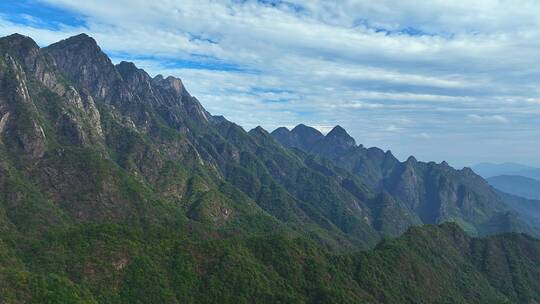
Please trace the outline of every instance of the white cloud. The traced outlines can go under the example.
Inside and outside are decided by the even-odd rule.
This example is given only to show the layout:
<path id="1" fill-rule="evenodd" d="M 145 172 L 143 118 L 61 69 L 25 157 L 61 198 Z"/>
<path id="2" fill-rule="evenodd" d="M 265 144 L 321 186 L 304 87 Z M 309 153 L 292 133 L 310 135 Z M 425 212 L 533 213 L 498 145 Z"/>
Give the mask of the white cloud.
<path id="1" fill-rule="evenodd" d="M 397 132 L 401 130 L 402 130 L 402 128 L 395 126 L 397 125 L 392 124 L 390 125 L 388 125 L 385 129 L 385 131 L 390 132 Z"/>
<path id="2" fill-rule="evenodd" d="M 507 118 L 501 115 L 486 115 L 470 114 L 466 117 L 468 117 L 470 121 L 481 123 L 508 123 L 509 121 Z"/>
<path id="3" fill-rule="evenodd" d="M 413 138 L 422 139 L 430 139 L 433 137 L 429 134 L 424 132 L 416 134 L 414 134 L 412 136 Z"/>
<path id="4" fill-rule="evenodd" d="M 53 30 L 12 23 L 0 15 L 0 34 L 20 32 L 31 36 L 44 45 L 83 31 L 92 35 L 114 60 L 131 59 L 152 74 L 170 74 L 183 78 L 187 87 L 212 113 L 224 115 L 249 129 L 257 125 L 270 129 L 283 125 L 295 125 L 299 122 L 321 126 L 342 125 L 368 145 L 382 145 L 395 151 L 409 151 L 417 141 L 410 143 L 397 132 L 400 127 L 410 131 L 413 139 L 456 135 L 462 145 L 474 144 L 478 135 L 513 139 L 521 130 L 540 130 L 536 117 L 540 111 L 540 51 L 540 2 L 529 0 L 501 1 L 497 0 L 467 1 L 420 0 L 288 1 L 302 10 L 286 4 L 271 6 L 252 0 L 244 1 L 174 0 L 119 0 L 115 1 L 39 0 L 44 3 L 79 13 L 86 22 L 86 26 L 75 28 L 66 26 Z M 186 62 L 223 63 L 224 69 L 193 69 Z M 444 143 L 436 147 L 427 147 L 434 155 L 449 153 Z M 462 118 L 477 124 L 475 131 L 467 130 Z M 498 129 L 486 128 L 494 122 L 500 124 Z M 445 159 L 452 159 L 452 155 L 445 154 Z"/>

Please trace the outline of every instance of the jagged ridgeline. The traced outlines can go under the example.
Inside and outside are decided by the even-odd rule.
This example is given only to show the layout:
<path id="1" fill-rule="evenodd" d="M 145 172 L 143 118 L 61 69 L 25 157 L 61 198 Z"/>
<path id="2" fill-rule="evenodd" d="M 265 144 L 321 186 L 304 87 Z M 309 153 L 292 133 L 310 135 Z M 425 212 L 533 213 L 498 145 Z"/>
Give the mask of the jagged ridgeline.
<path id="1" fill-rule="evenodd" d="M 527 219 L 529 214 L 518 207 L 503 195 L 489 185 L 484 179 L 477 175 L 469 168 L 458 170 L 451 167 L 445 162 L 439 164 L 432 162 L 426 163 L 417 161 L 412 155 L 406 162 L 399 162 L 390 151 L 385 152 L 377 148 L 366 148 L 361 145 L 356 145 L 355 140 L 341 127 L 337 126 L 325 136 L 315 129 L 304 125 L 298 125 L 294 129 L 278 128 L 272 132 L 272 136 L 285 146 L 330 160 L 337 166 L 350 172 L 376 193 L 383 193 L 387 201 L 393 201 L 389 207 L 387 203 L 373 205 L 371 209 L 379 212 L 378 223 L 383 226 L 396 227 L 396 223 L 400 223 L 399 230 L 389 232 L 395 235 L 408 226 L 420 223 L 429 224 L 436 224 L 448 221 L 455 222 L 472 235 L 486 235 L 510 231 L 521 231 L 537 236 L 539 232 L 538 225 L 534 220 Z"/>
<path id="2" fill-rule="evenodd" d="M 325 136 L 310 128 L 302 125 L 293 130 L 279 129 L 271 134 L 259 127 L 248 132 L 222 117 L 210 115 L 187 91 L 179 78 L 151 76 L 128 61 L 114 65 L 91 37 L 81 34 L 40 49 L 31 38 L 16 34 L 0 39 L 0 302 L 11 303 L 445 303 L 496 303 L 540 301 L 539 241 L 519 233 L 480 239 L 471 237 L 504 232 L 537 233 L 532 219 L 505 202 L 487 183 L 468 169 L 457 171 L 445 164 L 421 163 L 412 158 L 402 164 L 389 153 L 360 146 L 339 126 Z M 399 236 L 412 226 L 447 222 L 455 222 L 470 234 L 453 225 L 414 228 L 396 240 L 380 242 L 382 238 Z M 358 252 L 378 245 L 374 251 Z"/>

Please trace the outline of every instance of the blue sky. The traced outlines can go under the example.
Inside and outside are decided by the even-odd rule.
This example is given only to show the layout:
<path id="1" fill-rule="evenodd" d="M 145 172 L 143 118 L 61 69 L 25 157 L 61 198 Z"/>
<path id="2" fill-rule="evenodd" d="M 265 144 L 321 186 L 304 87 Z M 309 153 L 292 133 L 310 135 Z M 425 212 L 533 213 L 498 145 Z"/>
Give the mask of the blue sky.
<path id="1" fill-rule="evenodd" d="M 511 161 L 540 166 L 540 5 L 539 1 L 519 0 L 444 1 L 440 0 L 366 1 L 291 1 L 129 0 L 21 0 L 15 1 L 5 0 L 0 3 L 0 36 L 18 32 L 30 36 L 43 46 L 82 32 L 93 36 L 114 61 L 131 60 L 151 74 L 173 75 L 182 78 L 188 89 L 213 114 L 223 115 L 248 129 L 260 125 L 269 130 L 282 126 L 291 127 L 299 123 L 315 126 L 323 132 L 338 124 L 343 126 L 362 144 L 391 150 L 402 160 L 412 154 L 421 160 L 447 161 L 457 167 L 481 162 L 498 162 Z"/>

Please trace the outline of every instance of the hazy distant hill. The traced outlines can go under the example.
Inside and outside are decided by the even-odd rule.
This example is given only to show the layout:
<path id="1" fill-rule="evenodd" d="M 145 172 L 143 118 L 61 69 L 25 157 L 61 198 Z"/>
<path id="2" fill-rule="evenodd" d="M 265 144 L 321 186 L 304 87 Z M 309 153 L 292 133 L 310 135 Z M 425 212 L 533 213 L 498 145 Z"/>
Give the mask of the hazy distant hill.
<path id="1" fill-rule="evenodd" d="M 504 192 L 515 195 L 530 199 L 540 199 L 540 181 L 530 178 L 522 176 L 512 175 L 501 175 L 488 178 L 487 177 L 487 181 L 494 187 Z"/>
<path id="2" fill-rule="evenodd" d="M 540 200 L 536 200 L 528 199 L 518 196 L 502 192 L 500 192 L 500 196 L 504 199 L 506 203 L 516 211 L 523 217 L 528 219 L 529 224 L 537 229 L 540 229 Z"/>
<path id="3" fill-rule="evenodd" d="M 515 175 L 532 178 L 540 181 L 540 168 L 524 165 L 516 163 L 509 163 L 496 164 L 492 163 L 481 163 L 474 166 L 472 168 L 475 172 L 485 178 L 488 178 L 501 175 Z"/>

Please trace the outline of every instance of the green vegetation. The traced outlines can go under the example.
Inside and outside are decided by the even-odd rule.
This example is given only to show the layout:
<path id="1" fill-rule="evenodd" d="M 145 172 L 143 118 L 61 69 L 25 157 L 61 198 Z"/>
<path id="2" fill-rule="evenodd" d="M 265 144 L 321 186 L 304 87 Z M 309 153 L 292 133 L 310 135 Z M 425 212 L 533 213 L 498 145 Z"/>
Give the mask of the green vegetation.
<path id="1" fill-rule="evenodd" d="M 443 166 L 393 162 L 391 156 L 358 148 L 342 129 L 332 133 L 330 146 L 317 146 L 322 151 L 344 154 L 343 162 L 285 147 L 260 127 L 248 132 L 222 118 L 210 116 L 175 78 L 154 78 L 128 64 L 119 69 L 102 53 L 92 39 L 82 34 L 40 50 L 28 37 L 14 35 L 0 39 L 0 114 L 6 124 L 0 129 L 0 303 L 472 303 L 528 303 L 540 300 L 540 241 L 516 233 L 481 239 L 472 238 L 454 224 L 409 228 L 416 225 L 453 221 L 476 235 L 531 230 L 513 213 L 500 208 L 501 204 L 484 186 L 483 181 Z M 360 156 L 350 153 L 349 148 L 361 150 Z"/>
<path id="2" fill-rule="evenodd" d="M 540 242 L 522 235 L 505 235 L 483 239 L 470 238 L 456 226 L 450 224 L 439 227 L 414 228 L 398 239 L 384 241 L 372 251 L 342 254 L 336 254 L 303 237 L 278 234 L 237 238 L 194 240 L 185 227 L 177 231 L 155 227 L 139 228 L 116 224 L 84 224 L 49 232 L 42 240 L 18 243 L 15 251 L 2 246 L 1 256 L 2 296 L 2 300 L 12 303 L 217 303 L 379 303 L 524 303 L 540 299 L 538 276 Z"/>

